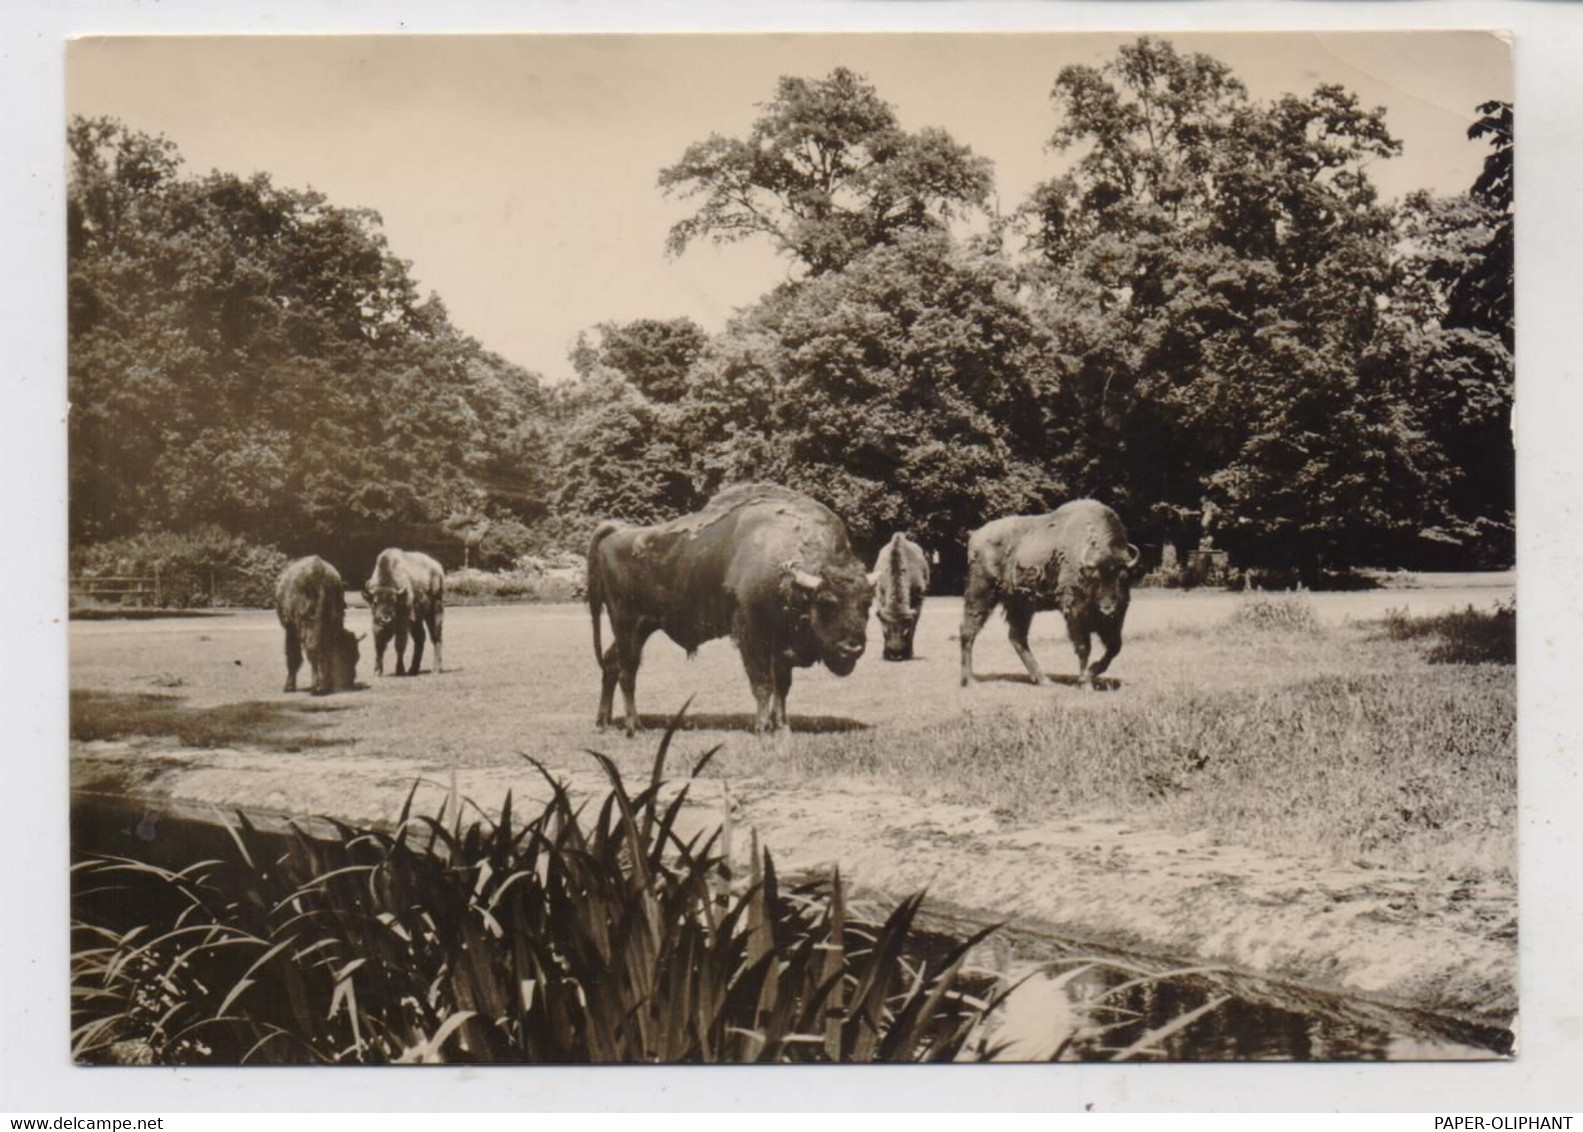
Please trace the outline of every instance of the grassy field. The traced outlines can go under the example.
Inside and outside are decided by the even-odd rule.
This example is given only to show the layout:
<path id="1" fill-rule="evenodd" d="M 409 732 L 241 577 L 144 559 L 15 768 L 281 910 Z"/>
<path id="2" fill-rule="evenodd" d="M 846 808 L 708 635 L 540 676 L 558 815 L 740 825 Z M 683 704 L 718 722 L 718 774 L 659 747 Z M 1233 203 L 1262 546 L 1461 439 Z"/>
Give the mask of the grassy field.
<path id="1" fill-rule="evenodd" d="M 646 732 L 634 740 L 593 728 L 599 686 L 586 610 L 570 604 L 449 609 L 444 674 L 374 678 L 366 648 L 359 690 L 327 697 L 283 693 L 282 632 L 269 612 L 205 619 L 72 623 L 73 787 L 104 795 L 271 812 L 389 823 L 417 779 L 419 812 L 433 812 L 453 790 L 487 808 L 541 797 L 545 783 L 522 755 L 541 760 L 580 797 L 599 796 L 605 781 L 587 750 L 608 752 L 628 776 L 646 776 L 659 729 L 690 697 L 689 728 L 671 755 L 673 774 L 719 744 L 688 806 L 692 828 L 710 829 L 730 815 L 743 851 L 753 828 L 788 872 L 839 868 L 870 890 L 901 894 L 924 888 L 942 905 L 1157 955 L 1214 962 L 1504 1022 L 1515 1003 L 1516 670 L 1508 663 L 1514 618 L 1495 612 L 1513 593 L 1509 576 L 1469 584 L 1289 597 L 1150 590 L 1134 595 L 1125 648 L 1100 691 L 1081 691 L 1059 617 L 1036 618 L 1031 643 L 1056 684 L 1030 686 L 998 620 L 979 637 L 976 685 L 958 687 L 958 599 L 930 598 L 918 636 L 918 660 L 883 663 L 876 638 L 851 677 L 800 670 L 790 693 L 790 734 L 752 736 L 752 698 L 734 647 L 720 640 L 691 660 L 660 636 L 651 641 L 637 686 Z M 366 631 L 367 612 L 353 609 L 351 627 Z"/>
<path id="2" fill-rule="evenodd" d="M 1102 690 L 1088 694 L 1071 685 L 1075 664 L 1057 616 L 1036 619 L 1032 644 L 1058 683 L 1031 687 L 995 623 L 979 638 L 976 686 L 957 687 L 956 600 L 932 598 L 919 631 L 919 659 L 898 665 L 867 656 L 845 680 L 818 669 L 798 672 L 790 698 L 792 735 L 759 740 L 749 733 L 752 703 L 735 649 L 725 641 L 708 644 L 692 662 L 661 636 L 651 642 L 637 688 L 645 726 L 655 728 L 691 696 L 690 725 L 704 742 L 725 744 L 712 772 L 790 785 L 840 776 L 869 777 L 906 793 L 986 808 L 1011 821 L 1031 821 L 1074 810 L 1110 809 L 1173 829 L 1211 828 L 1229 842 L 1342 859 L 1366 856 L 1404 867 L 1431 859 L 1476 870 L 1510 863 L 1515 795 L 1515 680 L 1507 664 L 1431 664 L 1427 658 L 1444 642 L 1429 620 L 1474 605 L 1488 610 L 1507 593 L 1498 588 L 1307 595 L 1297 599 L 1147 591 L 1135 598 L 1126 647 Z M 365 655 L 360 691 L 323 699 L 281 694 L 280 630 L 268 613 L 202 621 L 94 623 L 72 626 L 73 736 L 85 739 L 169 734 L 194 747 L 254 745 L 301 753 L 336 745 L 440 768 L 517 764 L 522 753 L 562 766 L 592 744 L 639 771 L 649 747 L 591 727 L 598 690 L 586 612 L 576 605 L 458 609 L 448 615 L 445 674 L 375 678 Z"/>

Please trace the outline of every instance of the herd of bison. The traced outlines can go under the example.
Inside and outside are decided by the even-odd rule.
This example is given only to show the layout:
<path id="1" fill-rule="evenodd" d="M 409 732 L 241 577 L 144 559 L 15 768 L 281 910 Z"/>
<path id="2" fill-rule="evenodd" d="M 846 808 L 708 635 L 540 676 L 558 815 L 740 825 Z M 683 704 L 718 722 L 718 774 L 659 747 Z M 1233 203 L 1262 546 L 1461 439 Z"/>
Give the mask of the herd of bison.
<path id="1" fill-rule="evenodd" d="M 929 580 L 928 560 L 920 547 L 900 532 L 891 537 L 868 572 L 853 553 L 844 523 L 829 509 L 803 494 L 771 484 L 747 484 L 724 489 L 699 511 L 650 527 L 606 521 L 594 531 L 588 554 L 587 587 L 595 657 L 603 676 L 597 723 L 601 728 L 613 722 L 615 689 L 621 686 L 626 733 L 636 730 L 635 682 L 645 642 L 658 629 L 692 654 L 705 642 L 729 635 L 738 647 L 757 703 L 756 732 L 784 727 L 793 669 L 821 662 L 838 676 L 850 675 L 865 650 L 869 612 L 877 603 L 886 660 L 907 660 Z M 1011 643 L 1036 684 L 1047 680 L 1027 644 L 1031 619 L 1037 611 L 1060 609 L 1079 662 L 1079 684 L 1089 687 L 1120 651 L 1132 570 L 1139 557 L 1115 511 L 1093 500 L 1078 500 L 1045 515 L 998 518 L 971 534 L 960 638 L 962 684 L 971 682 L 974 639 L 997 604 L 1005 609 Z M 287 692 L 294 691 L 304 655 L 309 662 L 314 693 L 343 691 L 354 685 L 361 638 L 345 628 L 344 583 L 335 568 L 312 555 L 289 565 L 277 585 L 277 611 L 286 636 Z M 372 613 L 376 673 L 383 674 L 386 647 L 395 640 L 395 675 L 417 674 L 427 638 L 432 638 L 435 672 L 443 669 L 444 573 L 426 553 L 389 549 L 381 553 L 362 592 Z M 1090 665 L 1091 638 L 1097 634 L 1105 652 Z M 613 640 L 607 649 L 602 639 L 602 615 L 608 615 Z"/>

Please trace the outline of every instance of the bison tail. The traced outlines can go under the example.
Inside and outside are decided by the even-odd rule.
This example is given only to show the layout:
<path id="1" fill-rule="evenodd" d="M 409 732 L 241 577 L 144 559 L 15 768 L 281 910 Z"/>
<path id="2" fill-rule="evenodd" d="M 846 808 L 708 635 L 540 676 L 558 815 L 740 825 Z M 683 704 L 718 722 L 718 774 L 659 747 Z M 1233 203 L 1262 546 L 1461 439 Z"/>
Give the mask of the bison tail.
<path id="1" fill-rule="evenodd" d="M 601 617 L 604 601 L 602 572 L 599 565 L 598 550 L 603 539 L 621 526 L 617 521 L 605 520 L 595 530 L 590 540 L 586 576 L 586 592 L 592 623 L 593 647 L 597 665 L 603 665 L 603 654 Z"/>

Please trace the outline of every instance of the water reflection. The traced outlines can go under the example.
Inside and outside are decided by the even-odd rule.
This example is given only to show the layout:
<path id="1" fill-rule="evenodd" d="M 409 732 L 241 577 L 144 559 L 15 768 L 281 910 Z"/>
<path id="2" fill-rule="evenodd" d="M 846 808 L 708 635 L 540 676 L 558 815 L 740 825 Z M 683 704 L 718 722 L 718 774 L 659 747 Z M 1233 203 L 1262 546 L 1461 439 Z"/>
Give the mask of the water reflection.
<path id="1" fill-rule="evenodd" d="M 1169 966 L 1105 959 L 1074 953 L 1069 956 L 1045 963 L 1023 978 L 974 1052 L 1000 1060 L 1143 1061 L 1351 1060 L 1425 1060 L 1495 1058 L 1511 1052 L 1510 1031 L 1217 969 L 1172 970 Z"/>

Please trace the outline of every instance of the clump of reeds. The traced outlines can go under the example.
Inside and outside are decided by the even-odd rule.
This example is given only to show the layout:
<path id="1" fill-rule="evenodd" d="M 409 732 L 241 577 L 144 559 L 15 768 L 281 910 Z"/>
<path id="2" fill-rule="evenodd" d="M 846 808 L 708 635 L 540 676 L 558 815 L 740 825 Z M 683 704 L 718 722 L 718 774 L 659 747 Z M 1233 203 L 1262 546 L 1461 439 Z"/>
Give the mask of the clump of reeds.
<path id="1" fill-rule="evenodd" d="M 838 875 L 833 884 L 783 889 L 768 850 L 754 849 L 750 884 L 733 889 L 718 833 L 683 838 L 676 825 L 688 788 L 663 798 L 663 772 L 680 713 L 659 744 L 649 783 L 633 795 L 610 759 L 595 753 L 611 788 L 591 818 L 541 766 L 552 796 L 535 817 L 521 822 L 508 793 L 498 820 L 412 816 L 410 793 L 394 831 L 335 824 L 334 838 L 264 834 L 238 813 L 231 855 L 170 870 L 127 858 L 94 858 L 78 864 L 73 958 L 73 1054 L 78 1060 L 169 1064 L 228 1063 L 917 1061 L 954 1059 L 989 1003 L 962 990 L 962 961 L 986 931 L 931 959 L 912 948 L 921 895 L 904 901 L 882 922 L 859 922 L 846 908 Z"/>

